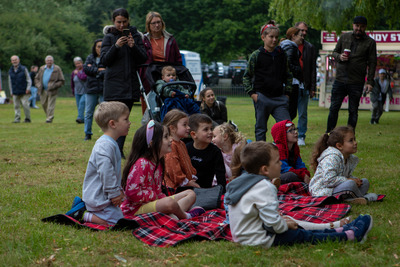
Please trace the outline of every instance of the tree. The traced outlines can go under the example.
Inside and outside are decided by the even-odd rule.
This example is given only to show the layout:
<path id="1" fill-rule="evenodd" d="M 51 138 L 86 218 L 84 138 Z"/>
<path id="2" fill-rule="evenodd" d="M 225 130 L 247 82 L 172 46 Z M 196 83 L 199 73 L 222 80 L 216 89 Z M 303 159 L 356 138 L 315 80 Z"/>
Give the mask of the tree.
<path id="1" fill-rule="evenodd" d="M 227 61 L 246 56 L 262 44 L 259 34 L 260 27 L 269 19 L 268 14 L 269 0 L 192 0 L 172 1 L 156 0 L 152 1 L 142 0 L 129 0 L 128 9 L 134 14 L 131 20 L 134 25 L 137 25 L 140 30 L 144 31 L 145 17 L 149 10 L 160 12 L 167 26 L 167 31 L 173 34 L 177 40 L 180 49 L 192 50 L 200 53 L 203 61 L 207 62 L 212 61 Z"/>
<path id="2" fill-rule="evenodd" d="M 279 20 L 306 21 L 313 29 L 322 30 L 335 31 L 339 33 L 344 30 L 348 30 L 352 29 L 352 21 L 355 16 L 362 15 L 368 19 L 368 29 L 395 29 L 400 27 L 400 23 L 397 12 L 400 8 L 400 2 L 391 0 L 309 0 L 305 1 L 291 0 L 271 0 L 269 11 L 271 15 L 275 17 Z"/>

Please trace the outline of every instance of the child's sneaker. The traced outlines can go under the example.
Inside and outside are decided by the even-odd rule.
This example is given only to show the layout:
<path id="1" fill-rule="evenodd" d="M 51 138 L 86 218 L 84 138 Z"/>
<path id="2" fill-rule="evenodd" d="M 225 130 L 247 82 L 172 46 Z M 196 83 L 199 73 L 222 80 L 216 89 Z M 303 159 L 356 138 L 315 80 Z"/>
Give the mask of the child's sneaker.
<path id="1" fill-rule="evenodd" d="M 66 215 L 67 215 L 75 219 L 75 220 L 82 221 L 84 212 L 86 211 L 86 207 L 84 202 L 79 202 L 81 203 L 76 204 L 71 210 L 66 213 Z"/>
<path id="2" fill-rule="evenodd" d="M 202 214 L 206 212 L 205 211 L 202 207 L 196 206 L 197 207 L 193 207 L 190 211 L 189 209 L 188 213 L 191 217 L 192 218 L 193 218 Z"/>
<path id="3" fill-rule="evenodd" d="M 71 208 L 71 209 L 75 207 L 75 206 L 81 202 L 83 202 L 81 198 L 77 196 L 76 196 L 73 201 Z"/>
<path id="4" fill-rule="evenodd" d="M 369 202 L 376 202 L 378 198 L 378 195 L 375 193 L 366 193 L 368 194 L 364 195 L 364 199 L 365 197 L 368 201 Z"/>
<path id="5" fill-rule="evenodd" d="M 358 217 L 349 223 L 342 226 L 343 230 L 343 231 L 352 230 L 358 221 L 363 217 L 365 216 L 363 215 L 359 215 Z"/>
<path id="6" fill-rule="evenodd" d="M 353 198 L 345 199 L 344 201 L 350 204 L 356 204 L 363 205 L 367 205 L 367 201 L 368 202 L 366 198 L 362 197 L 358 198 Z"/>
<path id="7" fill-rule="evenodd" d="M 361 243 L 364 243 L 367 239 L 367 235 L 372 228 L 373 224 L 373 221 L 371 216 L 370 215 L 366 215 L 361 218 L 358 221 L 354 226 L 353 228 L 355 237 L 355 239 Z"/>

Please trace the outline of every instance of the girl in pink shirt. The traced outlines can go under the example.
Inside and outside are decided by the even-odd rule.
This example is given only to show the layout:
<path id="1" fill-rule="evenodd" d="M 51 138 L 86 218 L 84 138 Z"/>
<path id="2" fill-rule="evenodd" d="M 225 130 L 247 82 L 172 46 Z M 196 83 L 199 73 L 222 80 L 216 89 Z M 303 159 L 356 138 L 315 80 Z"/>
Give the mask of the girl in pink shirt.
<path id="1" fill-rule="evenodd" d="M 131 153 L 126 163 L 122 176 L 122 186 L 125 192 L 126 198 L 122 204 L 121 207 L 125 217 L 133 216 L 144 213 L 159 212 L 175 215 L 178 219 L 189 219 L 200 214 L 204 213 L 204 208 L 196 207 L 187 212 L 195 202 L 196 196 L 192 190 L 186 190 L 178 194 L 168 197 L 163 193 L 161 188 L 164 170 L 164 155 L 171 151 L 171 139 L 167 127 L 163 126 L 159 123 L 152 120 L 146 125 L 144 125 L 136 131 L 132 144 Z"/>

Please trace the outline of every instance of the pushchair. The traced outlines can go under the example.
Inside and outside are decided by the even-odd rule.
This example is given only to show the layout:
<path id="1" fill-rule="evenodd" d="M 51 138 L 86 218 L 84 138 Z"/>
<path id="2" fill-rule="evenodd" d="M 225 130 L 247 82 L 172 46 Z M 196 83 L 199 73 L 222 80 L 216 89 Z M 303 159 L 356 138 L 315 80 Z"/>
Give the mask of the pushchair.
<path id="1" fill-rule="evenodd" d="M 166 112 L 173 108 L 177 108 L 182 110 L 186 112 L 185 108 L 175 104 L 170 104 L 163 95 L 165 88 L 178 85 L 182 86 L 190 91 L 190 95 L 189 98 L 193 100 L 196 104 L 198 109 L 199 103 L 194 100 L 194 94 L 196 90 L 196 85 L 192 76 L 188 69 L 185 66 L 181 65 L 172 64 L 167 62 L 155 62 L 145 66 L 147 67 L 145 75 L 148 82 L 151 88 L 150 92 L 147 95 L 142 85 L 141 88 L 141 92 L 145 101 L 147 108 L 144 114 L 142 119 L 142 123 L 146 123 L 148 120 L 153 119 L 157 121 L 161 122 Z M 171 66 L 175 68 L 178 80 L 163 85 L 161 94 L 157 93 L 155 86 L 156 81 L 160 80 L 162 75 L 161 72 L 164 66 Z"/>

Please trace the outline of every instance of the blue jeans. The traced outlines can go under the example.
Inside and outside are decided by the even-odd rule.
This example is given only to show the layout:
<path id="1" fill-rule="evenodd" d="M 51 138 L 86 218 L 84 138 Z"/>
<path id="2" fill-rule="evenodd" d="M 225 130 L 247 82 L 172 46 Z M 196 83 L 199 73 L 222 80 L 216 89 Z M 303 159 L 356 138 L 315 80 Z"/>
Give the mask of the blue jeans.
<path id="1" fill-rule="evenodd" d="M 103 96 L 102 94 L 86 94 L 85 109 L 84 128 L 85 134 L 90 135 L 92 135 L 92 128 L 93 116 L 95 109 L 96 105 L 104 101 Z"/>
<path id="2" fill-rule="evenodd" d="M 77 108 L 78 110 L 78 114 L 77 119 L 79 119 L 84 120 L 85 102 L 85 94 L 75 94 Z"/>
<path id="3" fill-rule="evenodd" d="M 363 84 L 346 84 L 335 80 L 332 87 L 331 104 L 329 111 L 327 126 L 327 132 L 329 132 L 335 128 L 337 123 L 339 110 L 346 95 L 348 95 L 348 110 L 349 116 L 347 125 L 351 126 L 355 129 L 357 124 L 358 116 L 358 109 L 360 100 L 363 90 Z"/>
<path id="4" fill-rule="evenodd" d="M 298 137 L 301 138 L 305 139 L 306 137 L 308 119 L 307 108 L 308 110 L 309 92 L 308 90 L 300 90 L 299 88 L 298 105 Z"/>
<path id="5" fill-rule="evenodd" d="M 31 95 L 28 101 L 31 102 L 31 106 L 34 107 L 36 106 L 37 90 L 39 89 L 35 88 L 37 87 L 31 86 L 30 91 L 31 91 Z"/>
<path id="6" fill-rule="evenodd" d="M 290 120 L 289 107 L 289 102 L 288 98 L 284 95 L 276 97 L 267 97 L 261 93 L 257 93 L 258 96 L 257 103 L 253 102 L 255 110 L 256 123 L 255 126 L 255 135 L 256 141 L 266 141 L 267 124 L 270 115 L 272 115 L 277 122 L 284 120 Z"/>
<path id="7" fill-rule="evenodd" d="M 338 234 L 335 229 L 313 230 L 307 230 L 301 229 L 293 230 L 289 229 L 289 230 L 283 233 L 275 235 L 273 246 L 286 245 L 290 245 L 302 243 L 307 243 L 318 244 L 319 242 L 323 242 L 329 240 L 336 241 L 334 240 L 341 241 L 347 241 L 347 235 L 343 232 Z"/>

